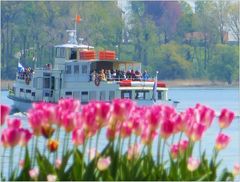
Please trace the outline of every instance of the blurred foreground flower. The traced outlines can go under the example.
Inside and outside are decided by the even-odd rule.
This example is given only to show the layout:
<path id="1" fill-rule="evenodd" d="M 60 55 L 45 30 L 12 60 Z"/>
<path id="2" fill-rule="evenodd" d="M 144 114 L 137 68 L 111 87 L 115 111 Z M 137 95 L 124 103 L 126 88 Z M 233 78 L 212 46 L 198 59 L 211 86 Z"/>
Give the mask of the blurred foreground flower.
<path id="1" fill-rule="evenodd" d="M 60 169 L 60 168 L 62 164 L 62 163 L 61 159 L 56 159 L 55 163 L 55 167 L 58 169 Z"/>
<path id="2" fill-rule="evenodd" d="M 217 136 L 216 140 L 215 147 L 217 151 L 221 150 L 227 147 L 227 146 L 230 141 L 230 137 L 222 133 L 221 133 Z"/>
<path id="3" fill-rule="evenodd" d="M 37 180 L 37 179 L 39 175 L 39 169 L 38 168 L 34 168 L 30 170 L 29 171 L 29 175 L 33 180 Z"/>
<path id="4" fill-rule="evenodd" d="M 6 119 L 6 118 L 10 111 L 10 107 L 6 105 L 0 105 L 1 109 L 1 125 L 3 125 Z"/>
<path id="5" fill-rule="evenodd" d="M 187 167 L 189 171 L 193 171 L 197 169 L 199 167 L 200 163 L 200 161 L 199 160 L 192 157 L 191 156 L 188 160 L 188 162 Z"/>
<path id="6" fill-rule="evenodd" d="M 227 109 L 222 109 L 219 117 L 219 124 L 220 128 L 226 128 L 230 125 L 233 120 L 235 115 L 234 112 L 231 111 Z"/>
<path id="7" fill-rule="evenodd" d="M 131 146 L 130 146 L 127 153 L 127 159 L 129 160 L 138 158 L 140 154 L 140 144 L 135 144 Z"/>
<path id="8" fill-rule="evenodd" d="M 58 141 L 53 139 L 49 139 L 47 145 L 48 150 L 51 152 L 55 152 L 58 148 L 59 142 Z"/>
<path id="9" fill-rule="evenodd" d="M 47 176 L 47 181 L 50 182 L 55 182 L 57 178 L 57 177 L 58 176 L 54 175 L 51 174 Z"/>
<path id="10" fill-rule="evenodd" d="M 103 171 L 107 169 L 111 163 L 111 161 L 110 157 L 106 157 L 106 158 L 101 157 L 101 159 L 100 157 L 97 163 L 97 168 L 101 171 Z"/>
<path id="11" fill-rule="evenodd" d="M 232 172 L 234 176 L 236 176 L 240 175 L 240 164 L 238 163 L 237 162 L 234 166 L 233 171 L 234 172 Z"/>

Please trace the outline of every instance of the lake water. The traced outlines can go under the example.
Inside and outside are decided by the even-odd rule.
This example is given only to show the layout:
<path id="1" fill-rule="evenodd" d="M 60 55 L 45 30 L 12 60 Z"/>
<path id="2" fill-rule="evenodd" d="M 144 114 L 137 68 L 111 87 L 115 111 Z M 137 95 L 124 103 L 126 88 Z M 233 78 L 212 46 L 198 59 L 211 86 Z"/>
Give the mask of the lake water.
<path id="1" fill-rule="evenodd" d="M 239 97 L 240 93 L 238 88 L 204 88 L 191 87 L 187 88 L 170 88 L 168 95 L 172 100 L 176 100 L 180 102 L 178 105 L 177 110 L 182 111 L 189 107 L 194 107 L 196 103 L 204 104 L 212 108 L 219 114 L 222 108 L 227 108 L 235 112 L 237 116 L 229 128 L 223 130 L 223 132 L 231 136 L 231 142 L 227 148 L 220 152 L 218 159 L 223 159 L 222 163 L 221 168 L 227 168 L 231 170 L 236 162 L 240 163 L 240 121 L 239 117 L 240 113 L 240 106 Z M 216 118 L 213 123 L 211 127 L 204 135 L 202 142 L 202 150 L 206 150 L 206 154 L 210 157 L 212 150 L 214 146 L 216 136 L 219 131 L 218 123 Z M 1 104 L 13 105 L 13 102 L 7 98 L 7 91 L 1 91 Z M 99 146 L 104 147 L 107 142 L 103 134 L 100 138 Z M 20 113 L 17 113 L 13 116 L 17 116 L 26 121 L 26 116 Z M 198 147 L 195 147 L 196 151 L 194 151 L 195 157 L 198 157 Z M 153 147 L 156 147 L 156 140 Z M 41 145 L 43 146 L 45 145 L 40 143 L 39 146 Z M 239 176 L 236 180 L 240 180 Z M 26 123 L 24 121 L 24 126 Z M 7 162 L 7 159 L 4 160 Z M 63 135 L 61 138 L 63 139 Z M 8 169 L 7 167 L 4 169 Z"/>

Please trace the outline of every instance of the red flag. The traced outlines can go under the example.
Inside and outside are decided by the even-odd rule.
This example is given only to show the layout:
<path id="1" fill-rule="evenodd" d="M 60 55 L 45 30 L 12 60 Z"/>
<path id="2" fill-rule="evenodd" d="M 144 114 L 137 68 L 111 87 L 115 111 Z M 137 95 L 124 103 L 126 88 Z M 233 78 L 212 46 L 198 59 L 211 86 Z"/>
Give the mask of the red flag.
<path id="1" fill-rule="evenodd" d="M 80 23 L 81 18 L 80 15 L 76 15 L 75 21 L 77 22 L 75 23 Z"/>

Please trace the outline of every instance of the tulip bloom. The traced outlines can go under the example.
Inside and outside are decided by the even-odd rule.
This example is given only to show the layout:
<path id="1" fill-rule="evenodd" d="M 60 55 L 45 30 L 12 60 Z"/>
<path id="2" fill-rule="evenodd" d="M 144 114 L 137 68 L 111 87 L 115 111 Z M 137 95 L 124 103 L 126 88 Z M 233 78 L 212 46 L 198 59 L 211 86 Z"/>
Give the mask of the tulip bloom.
<path id="1" fill-rule="evenodd" d="M 140 148 L 140 144 L 135 144 L 129 147 L 131 148 L 128 149 L 127 156 L 128 161 L 129 160 L 137 158 L 139 156 L 140 152 L 139 153 Z"/>
<path id="2" fill-rule="evenodd" d="M 177 144 L 173 144 L 170 149 L 170 153 L 172 158 L 175 159 L 178 157 L 179 153 L 179 145 Z"/>
<path id="3" fill-rule="evenodd" d="M 188 170 L 192 172 L 193 171 L 194 171 L 199 167 L 200 163 L 200 161 L 199 160 L 192 157 L 191 156 L 188 160 L 188 162 L 187 166 Z"/>
<path id="4" fill-rule="evenodd" d="M 47 181 L 50 182 L 55 182 L 57 178 L 57 176 L 55 175 L 48 175 L 47 177 Z"/>
<path id="5" fill-rule="evenodd" d="M 164 137 L 162 138 L 167 139 L 172 133 L 173 135 L 174 128 L 174 124 L 173 122 L 169 120 L 166 120 L 161 123 L 160 133 L 161 137 Z"/>
<path id="6" fill-rule="evenodd" d="M 19 167 L 22 168 L 24 167 L 25 161 L 22 159 L 21 159 L 18 164 L 19 164 Z"/>
<path id="7" fill-rule="evenodd" d="M 103 171 L 107 169 L 111 163 L 111 161 L 110 157 L 102 158 L 103 157 L 99 158 L 98 162 L 97 163 L 97 168 L 101 171 Z"/>
<path id="8" fill-rule="evenodd" d="M 188 148 L 189 142 L 188 140 L 181 140 L 179 144 L 179 148 L 181 153 L 182 153 Z"/>
<path id="9" fill-rule="evenodd" d="M 22 146 L 26 146 L 31 138 L 32 138 L 32 133 L 27 129 L 20 128 L 19 131 L 20 129 L 20 134 L 19 145 Z"/>
<path id="10" fill-rule="evenodd" d="M 47 143 L 47 147 L 50 152 L 55 152 L 58 148 L 59 142 L 58 141 L 53 139 L 49 139 Z"/>
<path id="11" fill-rule="evenodd" d="M 233 171 L 234 172 L 232 172 L 234 176 L 236 176 L 240 175 L 240 164 L 236 163 L 234 166 Z"/>
<path id="12" fill-rule="evenodd" d="M 74 145 L 79 146 L 77 145 L 82 145 L 85 141 L 85 134 L 83 129 L 75 129 L 72 133 L 72 141 Z"/>
<path id="13" fill-rule="evenodd" d="M 10 107 L 6 105 L 0 105 L 1 109 L 1 125 L 3 125 L 6 119 L 6 118 L 8 115 L 10 111 Z"/>
<path id="14" fill-rule="evenodd" d="M 219 122 L 220 129 L 221 128 L 226 128 L 230 125 L 233 120 L 235 116 L 234 112 L 231 111 L 227 109 L 223 109 L 220 114 L 218 122 Z"/>
<path id="15" fill-rule="evenodd" d="M 221 150 L 225 148 L 226 148 L 230 141 L 230 137 L 222 133 L 221 133 L 217 136 L 216 140 L 215 147 L 217 151 Z"/>
<path id="16" fill-rule="evenodd" d="M 19 143 L 20 137 L 20 135 L 21 137 L 20 132 L 18 128 L 17 129 L 11 128 L 7 128 L 3 130 L 2 133 L 1 138 L 1 142 L 4 147 L 14 147 Z"/>
<path id="17" fill-rule="evenodd" d="M 62 164 L 62 163 L 61 159 L 56 159 L 55 163 L 55 167 L 56 169 L 60 169 L 60 168 Z"/>
<path id="18" fill-rule="evenodd" d="M 12 119 L 8 119 L 7 121 L 7 124 L 9 128 L 21 128 L 22 124 L 20 119 L 16 118 Z"/>
<path id="19" fill-rule="evenodd" d="M 39 175 L 39 169 L 38 168 L 34 168 L 30 170 L 29 171 L 29 175 L 33 180 L 37 180 L 37 179 Z"/>

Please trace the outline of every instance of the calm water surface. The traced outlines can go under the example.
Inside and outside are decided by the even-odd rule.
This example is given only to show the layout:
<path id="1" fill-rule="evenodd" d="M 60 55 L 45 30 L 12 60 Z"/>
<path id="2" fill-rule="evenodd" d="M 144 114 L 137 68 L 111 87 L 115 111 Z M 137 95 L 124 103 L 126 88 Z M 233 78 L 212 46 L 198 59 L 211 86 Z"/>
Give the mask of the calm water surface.
<path id="1" fill-rule="evenodd" d="M 204 104 L 212 108 L 219 114 L 222 108 L 227 108 L 235 112 L 237 116 L 229 128 L 223 130 L 223 132 L 231 136 L 231 142 L 227 148 L 220 152 L 218 159 L 223 159 L 222 163 L 221 168 L 227 167 L 230 171 L 233 167 L 234 163 L 239 162 L 240 164 L 240 122 L 239 117 L 240 113 L 239 90 L 238 88 L 196 88 L 190 87 L 192 88 L 169 88 L 169 96 L 172 100 L 176 100 L 180 102 L 178 105 L 177 110 L 182 111 L 189 107 L 194 107 L 196 103 Z M 202 151 L 205 149 L 207 156 L 211 156 L 215 141 L 216 136 L 219 131 L 218 123 L 216 118 L 213 123 L 210 129 L 206 132 L 202 141 Z M 1 104 L 13 105 L 13 102 L 7 98 L 7 92 L 2 90 L 1 95 Z M 103 130 L 100 140 L 99 145 L 102 148 L 107 144 Z M 19 117 L 23 120 L 26 120 L 26 116 L 21 113 L 16 113 L 10 116 L 15 117 Z M 199 157 L 198 146 L 195 146 L 194 157 Z M 8 160 L 7 158 L 9 154 L 5 154 L 5 164 Z M 156 148 L 157 142 L 158 141 L 154 141 L 153 147 Z M 45 144 L 40 142 L 39 146 L 43 148 Z M 16 156 L 16 161 L 18 160 L 18 156 Z M 236 180 L 240 180 L 239 176 Z M 24 122 L 25 127 L 27 122 Z M 168 151 L 166 151 L 165 158 Z M 61 136 L 61 137 L 63 141 L 63 136 Z M 154 150 L 154 151 L 156 155 L 156 150 Z"/>

